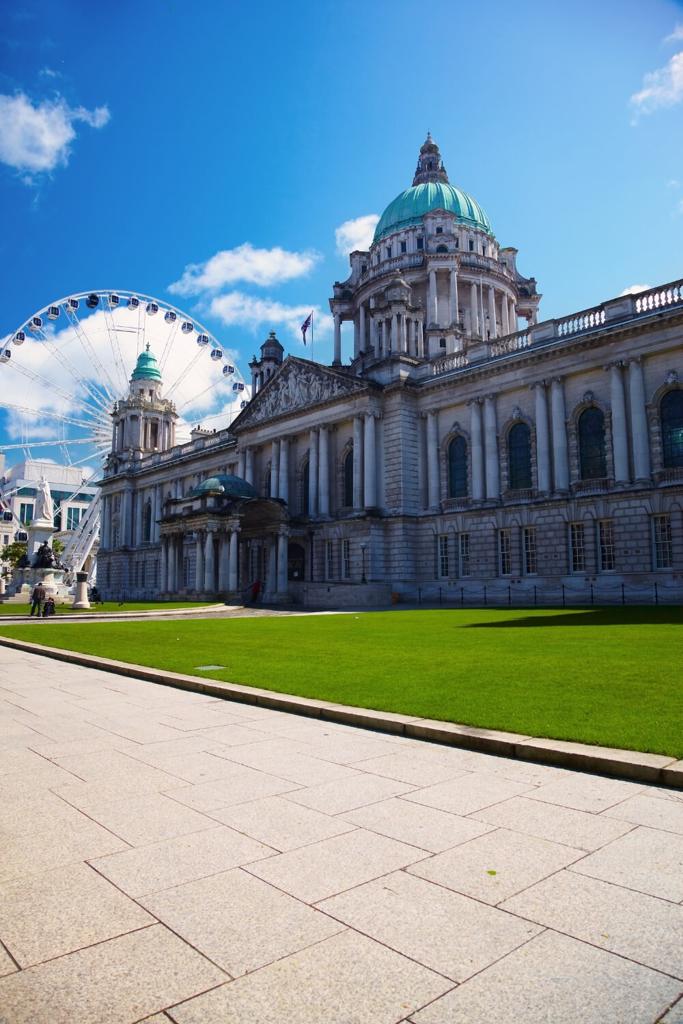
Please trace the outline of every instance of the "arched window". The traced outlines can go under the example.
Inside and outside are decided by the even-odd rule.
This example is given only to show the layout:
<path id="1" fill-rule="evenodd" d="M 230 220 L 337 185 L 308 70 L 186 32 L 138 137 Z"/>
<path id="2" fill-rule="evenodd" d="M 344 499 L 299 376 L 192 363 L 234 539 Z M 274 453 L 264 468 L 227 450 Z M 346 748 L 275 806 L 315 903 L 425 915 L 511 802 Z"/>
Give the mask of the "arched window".
<path id="1" fill-rule="evenodd" d="M 660 413 L 663 455 L 663 467 L 668 468 L 683 467 L 683 389 L 679 388 L 668 392 L 663 397 L 660 404 Z"/>
<path id="2" fill-rule="evenodd" d="M 302 481 L 302 495 L 301 506 L 302 514 L 306 516 L 310 514 L 309 497 L 310 469 L 310 462 L 307 458 L 303 468 Z"/>
<path id="3" fill-rule="evenodd" d="M 448 251 L 447 246 L 443 244 L 437 246 L 436 251 L 438 253 L 447 253 Z"/>
<path id="4" fill-rule="evenodd" d="M 531 488 L 532 484 L 531 465 L 531 439 L 530 428 L 526 423 L 518 422 L 512 426 L 508 434 L 508 452 L 509 488 L 513 490 Z"/>
<path id="5" fill-rule="evenodd" d="M 466 497 L 468 492 L 467 479 L 467 444 L 464 437 L 458 436 L 451 441 L 448 448 L 448 495 L 452 498 L 459 498 Z"/>
<path id="6" fill-rule="evenodd" d="M 601 410 L 595 407 L 589 407 L 581 414 L 578 421 L 580 476 L 582 480 L 598 479 L 606 477 L 606 461 L 604 416 Z"/>
<path id="7" fill-rule="evenodd" d="M 343 503 L 344 507 L 351 508 L 353 505 L 353 451 L 351 448 L 345 457 L 343 465 L 344 483 L 344 492 Z"/>

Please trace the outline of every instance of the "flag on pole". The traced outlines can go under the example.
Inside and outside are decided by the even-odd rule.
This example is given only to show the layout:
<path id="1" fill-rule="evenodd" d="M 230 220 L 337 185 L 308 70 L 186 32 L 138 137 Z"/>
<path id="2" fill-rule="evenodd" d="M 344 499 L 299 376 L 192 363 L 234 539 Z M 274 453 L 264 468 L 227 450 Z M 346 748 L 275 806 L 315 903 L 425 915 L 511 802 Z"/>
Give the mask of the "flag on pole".
<path id="1" fill-rule="evenodd" d="M 309 328 L 312 324 L 313 310 L 301 325 L 301 329 L 303 341 L 304 345 L 306 345 L 306 333 Z"/>

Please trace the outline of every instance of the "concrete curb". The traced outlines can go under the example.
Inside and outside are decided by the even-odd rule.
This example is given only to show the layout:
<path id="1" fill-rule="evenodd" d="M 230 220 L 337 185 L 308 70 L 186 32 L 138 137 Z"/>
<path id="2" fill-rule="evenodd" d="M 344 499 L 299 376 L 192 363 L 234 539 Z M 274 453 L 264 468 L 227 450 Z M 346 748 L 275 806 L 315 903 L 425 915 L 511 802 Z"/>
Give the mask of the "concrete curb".
<path id="1" fill-rule="evenodd" d="M 7 624 L 45 623 L 46 625 L 54 623 L 105 621 L 146 618 L 151 617 L 173 617 L 183 615 L 191 615 L 228 609 L 233 609 L 241 606 L 231 606 L 221 603 L 210 605 L 170 609 L 159 608 L 141 611 L 117 612 L 88 612 L 82 613 L 76 612 L 73 616 L 61 615 L 50 616 L 48 619 L 32 617 L 28 614 L 24 615 L 0 615 L 0 625 Z"/>
<path id="2" fill-rule="evenodd" d="M 349 706 L 171 672 L 0 636 L 0 646 L 48 657 L 53 659 L 220 698 L 392 734 L 435 742 L 480 752 L 597 773 L 625 779 L 683 789 L 683 761 L 668 756 L 540 738 Z"/>

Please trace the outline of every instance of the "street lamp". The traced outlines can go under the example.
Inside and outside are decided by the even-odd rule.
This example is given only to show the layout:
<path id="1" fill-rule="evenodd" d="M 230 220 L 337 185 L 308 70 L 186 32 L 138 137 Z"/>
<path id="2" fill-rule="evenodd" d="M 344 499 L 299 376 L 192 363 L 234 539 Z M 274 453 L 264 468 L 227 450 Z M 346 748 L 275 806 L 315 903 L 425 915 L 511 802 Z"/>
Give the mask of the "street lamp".
<path id="1" fill-rule="evenodd" d="M 362 577 L 361 582 L 365 585 L 367 582 L 365 568 L 365 559 L 367 544 L 365 543 L 361 543 L 362 561 Z"/>

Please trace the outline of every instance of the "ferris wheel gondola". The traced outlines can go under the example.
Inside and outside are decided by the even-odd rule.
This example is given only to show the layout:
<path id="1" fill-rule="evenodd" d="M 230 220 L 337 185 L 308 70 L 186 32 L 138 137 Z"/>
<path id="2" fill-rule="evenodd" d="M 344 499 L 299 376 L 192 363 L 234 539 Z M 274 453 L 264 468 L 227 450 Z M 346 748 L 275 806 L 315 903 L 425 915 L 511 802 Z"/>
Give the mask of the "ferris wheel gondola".
<path id="1" fill-rule="evenodd" d="M 140 354 L 148 344 L 154 352 L 166 384 L 163 395 L 174 399 L 180 419 L 176 436 L 180 442 L 189 437 L 189 419 L 209 419 L 219 427 L 228 425 L 240 410 L 244 380 L 232 361 L 224 363 L 224 350 L 209 330 L 189 314 L 155 297 L 122 290 L 105 289 L 72 294 L 42 307 L 0 342 L 0 421 L 5 439 L 0 445 L 0 454 L 19 454 L 28 459 L 47 459 L 83 469 L 84 475 L 97 479 L 111 447 L 111 413 L 116 401 L 128 394 L 130 376 Z"/>

